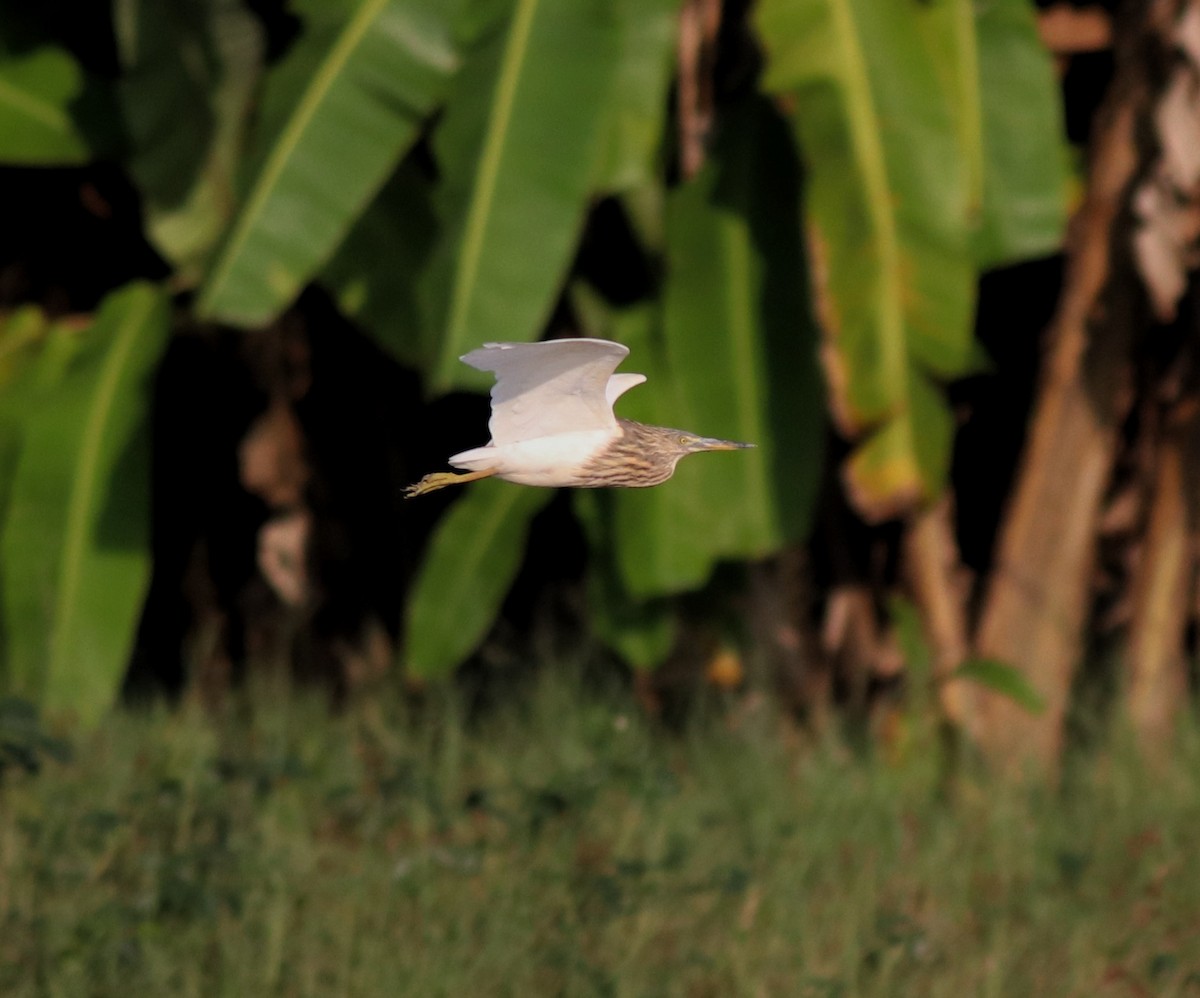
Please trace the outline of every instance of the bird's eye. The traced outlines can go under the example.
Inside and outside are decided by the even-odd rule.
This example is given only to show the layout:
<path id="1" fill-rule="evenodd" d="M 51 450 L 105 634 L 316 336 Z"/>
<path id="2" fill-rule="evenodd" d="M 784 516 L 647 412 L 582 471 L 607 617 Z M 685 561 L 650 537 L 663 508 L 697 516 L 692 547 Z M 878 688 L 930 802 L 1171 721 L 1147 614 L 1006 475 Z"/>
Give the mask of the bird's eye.
<path id="1" fill-rule="evenodd" d="M 678 439 L 679 445 L 688 445 L 690 442 L 690 438 L 686 435 L 681 435 Z"/>

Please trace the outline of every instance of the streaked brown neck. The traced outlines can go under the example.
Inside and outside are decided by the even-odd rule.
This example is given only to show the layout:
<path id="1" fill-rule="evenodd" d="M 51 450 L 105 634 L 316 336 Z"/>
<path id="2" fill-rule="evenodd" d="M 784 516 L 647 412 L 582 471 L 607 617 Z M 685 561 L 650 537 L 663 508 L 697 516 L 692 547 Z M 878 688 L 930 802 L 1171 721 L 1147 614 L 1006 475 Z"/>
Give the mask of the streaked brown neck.
<path id="1" fill-rule="evenodd" d="M 660 484 L 672 476 L 677 462 L 682 455 L 666 442 L 673 439 L 675 431 L 618 418 L 617 422 L 622 432 L 606 449 L 592 459 L 584 470 L 587 479 L 585 487 L 648 487 Z"/>

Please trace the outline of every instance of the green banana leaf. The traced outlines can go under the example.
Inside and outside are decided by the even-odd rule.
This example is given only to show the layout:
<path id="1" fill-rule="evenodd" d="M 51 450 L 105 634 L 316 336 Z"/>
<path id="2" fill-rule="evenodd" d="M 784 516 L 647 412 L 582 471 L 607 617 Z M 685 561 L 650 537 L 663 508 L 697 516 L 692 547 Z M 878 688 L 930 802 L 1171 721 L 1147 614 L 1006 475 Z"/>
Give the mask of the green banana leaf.
<path id="1" fill-rule="evenodd" d="M 765 89 L 785 101 L 806 165 L 808 213 L 815 258 L 815 290 L 825 341 L 823 355 L 832 411 L 843 432 L 859 441 L 844 470 L 849 493 L 863 516 L 876 520 L 894 516 L 939 493 L 945 479 L 953 418 L 936 382 L 962 373 L 970 362 L 976 274 L 970 249 L 973 225 L 980 209 L 982 157 L 974 51 L 968 0 L 902 4 L 881 0 L 762 0 L 754 18 L 766 52 Z"/>
<path id="2" fill-rule="evenodd" d="M 608 192 L 626 191 L 657 183 L 662 171 L 662 149 L 668 109 L 680 4 L 678 0 L 622 0 L 615 4 L 618 35 L 618 60 L 615 74 L 596 189 Z"/>
<path id="3" fill-rule="evenodd" d="M 679 620 L 673 601 L 668 598 L 637 600 L 625 589 L 616 564 L 613 517 L 613 493 L 607 490 L 580 490 L 575 493 L 573 507 L 587 534 L 590 549 L 586 583 L 590 627 L 595 636 L 615 651 L 633 668 L 645 671 L 652 670 L 664 661 L 675 644 Z"/>
<path id="4" fill-rule="evenodd" d="M 619 581 L 607 586 L 609 601 L 623 593 L 636 604 L 659 596 L 698 589 L 710 576 L 717 556 L 709 542 L 708 528 L 713 526 L 698 492 L 697 463 L 708 460 L 735 460 L 745 453 L 698 455 L 681 461 L 672 480 L 646 490 L 614 490 L 605 497 L 606 511 L 602 521 L 581 512 L 581 520 L 600 523 L 590 533 L 594 556 L 601 546 L 615 566 Z M 615 409 L 617 416 L 655 425 L 684 423 L 678 385 L 667 364 L 662 333 L 661 308 L 653 303 L 615 310 L 581 284 L 572 288 L 572 303 L 588 335 L 621 342 L 632 351 L 619 371 L 646 375 L 647 381 L 619 398 Z M 581 491 L 576 498 L 587 501 Z"/>
<path id="5" fill-rule="evenodd" d="M 47 709 L 72 712 L 86 722 L 94 721 L 111 704 L 127 663 L 149 574 L 148 531 L 148 379 L 167 339 L 168 304 L 161 290 L 139 282 L 106 297 L 90 326 L 80 332 L 52 324 L 35 341 L 25 336 L 21 362 L 0 391 L 0 460 L 9 479 L 0 513 L 0 621 L 5 685 L 12 691 L 39 699 Z"/>
<path id="6" fill-rule="evenodd" d="M 235 176 L 246 136 L 245 131 L 263 68 L 264 40 L 260 22 L 240 0 L 114 0 L 113 19 L 122 71 L 117 91 L 130 144 L 127 167 L 142 196 L 148 236 L 161 254 L 177 267 L 176 283 L 190 287 L 199 281 L 209 254 L 227 227 L 236 203 Z"/>
<path id="7" fill-rule="evenodd" d="M 437 527 L 409 596 L 406 617 L 404 664 L 408 673 L 421 678 L 434 678 L 449 673 L 476 649 L 496 617 L 520 565 L 531 520 L 553 498 L 554 490 L 524 487 L 496 480 L 483 480 L 466 486 L 467 494 L 457 500 Z"/>
<path id="8" fill-rule="evenodd" d="M 667 271 L 664 302 L 664 332 L 670 364 L 692 431 L 756 444 L 755 450 L 696 462 L 700 494 L 687 497 L 705 508 L 710 542 L 721 557 L 759 558 L 805 536 L 810 528 L 823 459 L 824 397 L 817 361 L 817 336 L 802 275 L 808 271 L 802 240 L 799 168 L 786 125 L 766 101 L 754 100 L 728 112 L 707 164 L 692 182 L 675 191 L 666 203 Z"/>
<path id="9" fill-rule="evenodd" d="M 321 276 L 344 310 L 401 360 L 420 368 L 439 350 L 456 253 L 464 244 L 455 241 L 464 208 L 455 196 L 435 195 L 436 186 L 412 160 L 403 163 L 357 222 Z M 645 190 L 656 182 L 665 122 L 677 7 L 675 0 L 636 3 L 624 1 L 613 6 L 617 34 L 615 60 L 609 93 L 601 100 L 604 117 L 594 164 L 597 174 L 587 188 L 602 191 Z M 556 267 L 565 266 L 564 257 L 544 264 L 541 257 L 530 263 L 531 279 L 541 287 L 525 311 L 538 314 L 557 291 Z M 473 30 L 489 39 L 469 57 L 468 79 L 487 75 L 475 62 L 494 64 L 504 23 Z M 488 339 L 529 339 L 539 331 L 525 326 L 504 331 L 504 313 L 482 333 Z M 564 232 L 569 234 L 587 200 L 582 193 L 576 203 L 566 202 L 555 208 Z M 455 110 L 456 95 L 451 97 L 450 131 L 457 129 L 454 118 L 487 113 L 470 87 L 466 109 Z M 454 376 L 483 389 L 486 379 L 473 380 L 471 371 L 453 366 Z M 497 237 L 518 240 L 525 254 L 531 241 L 520 234 Z M 465 169 L 478 149 L 461 151 Z M 430 273 L 425 272 L 436 247 L 439 253 Z M 446 348 L 451 359 L 468 347 Z M 569 180 L 578 187 L 584 180 L 578 171 Z M 519 112 L 529 118 L 539 112 L 534 108 Z M 526 187 L 521 196 L 542 198 Z M 561 253 L 569 254 L 574 246 L 567 240 Z M 508 248 L 496 252 L 515 257 Z M 479 285 L 476 294 L 491 294 Z M 422 298 L 431 308 L 422 312 Z"/>
<path id="10" fill-rule="evenodd" d="M 29 404 L 29 392 L 36 379 L 28 373 L 41 356 L 44 364 L 56 351 L 43 356 L 41 346 L 47 342 L 59 344 L 69 337 L 69 331 L 64 328 L 53 329 L 50 322 L 39 307 L 28 305 L 17 309 L 0 324 L 0 524 L 6 522 L 22 444 L 22 417 Z M 5 663 L 3 618 L 0 617 L 0 668 Z M 0 573 L 4 565 L 0 561 Z"/>
<path id="11" fill-rule="evenodd" d="M 354 226 L 320 276 L 321 282 L 332 291 L 342 312 L 364 328 L 400 361 L 418 370 L 425 361 L 422 331 L 423 316 L 417 283 L 437 238 L 437 223 L 431 203 L 433 185 L 412 162 L 407 161 L 398 168 Z"/>
<path id="12" fill-rule="evenodd" d="M 305 283 L 322 267 L 415 139 L 429 114 L 441 99 L 457 65 L 451 16 L 439 0 L 362 0 L 354 5 L 330 5 L 311 0 L 302 9 L 313 21 L 294 51 L 269 76 L 264 100 L 263 158 L 230 234 L 202 288 L 198 309 L 203 317 L 245 325 L 263 324 L 291 301 Z M 329 18 L 347 11 L 330 38 Z"/>
<path id="13" fill-rule="evenodd" d="M 1037 690 L 1023 670 L 999 660 L 984 658 L 969 658 L 950 674 L 950 678 L 972 681 L 1008 698 L 1033 715 L 1045 712 L 1046 704 L 1044 696 Z"/>
<path id="14" fill-rule="evenodd" d="M 602 156 L 619 53 L 616 19 L 608 0 L 574 0 L 570 3 L 539 3 L 535 0 L 516 0 L 504 29 L 486 32 L 465 58 L 432 141 L 441 176 L 434 202 L 442 233 L 421 287 L 426 310 L 426 370 L 434 392 L 458 385 L 485 388 L 488 380 L 458 363 L 459 356 L 486 341 L 517 341 L 535 339 L 547 320 L 569 266 Z"/>
<path id="15" fill-rule="evenodd" d="M 84 163 L 89 159 L 89 144 L 71 117 L 71 105 L 83 91 L 83 75 L 77 63 L 69 53 L 57 47 L 45 46 L 25 54 L 8 54 L 0 58 L 0 164 L 28 166 L 63 166 Z"/>
<path id="16" fill-rule="evenodd" d="M 984 170 L 983 213 L 974 246 L 979 267 L 986 268 L 1056 252 L 1062 245 L 1066 223 L 1069 174 L 1061 98 L 1051 56 L 1038 35 L 1034 6 L 1022 0 L 995 0 L 977 7 L 977 29 L 983 126 Z"/>
<path id="17" fill-rule="evenodd" d="M 708 163 L 692 181 L 668 195 L 666 218 L 666 281 L 661 310 L 646 305 L 605 319 L 583 298 L 578 305 L 590 333 L 623 341 L 633 352 L 622 368 L 647 374 L 648 382 L 620 399 L 619 416 L 756 444 L 754 451 L 705 454 L 684 458 L 671 481 L 653 489 L 621 491 L 613 496 L 616 558 L 624 588 L 636 599 L 643 600 L 699 588 L 721 558 L 760 558 L 804 536 L 810 527 L 822 461 L 823 399 L 816 357 L 816 338 L 803 285 L 806 264 L 801 243 L 798 166 L 785 124 L 765 102 L 751 101 L 729 112 Z"/>

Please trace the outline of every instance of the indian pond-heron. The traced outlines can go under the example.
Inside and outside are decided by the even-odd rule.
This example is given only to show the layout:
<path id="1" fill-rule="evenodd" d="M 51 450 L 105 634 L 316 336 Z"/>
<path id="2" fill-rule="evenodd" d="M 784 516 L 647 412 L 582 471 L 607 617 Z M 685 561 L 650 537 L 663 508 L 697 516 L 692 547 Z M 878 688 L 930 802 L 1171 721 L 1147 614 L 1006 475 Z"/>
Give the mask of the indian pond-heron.
<path id="1" fill-rule="evenodd" d="M 463 356 L 462 361 L 480 370 L 495 372 L 496 381 L 491 391 L 490 444 L 453 455 L 448 463 L 467 472 L 463 474 L 444 472 L 427 475 L 404 493 L 410 498 L 450 486 L 493 476 L 523 485 L 551 487 L 648 487 L 670 479 L 680 458 L 696 452 L 749 448 L 755 445 L 701 436 L 680 430 L 648 425 L 615 417 L 612 406 L 623 393 L 646 380 L 644 375 L 613 372 L 630 351 L 619 343 L 593 338 L 572 338 L 530 343 L 490 343 Z"/>

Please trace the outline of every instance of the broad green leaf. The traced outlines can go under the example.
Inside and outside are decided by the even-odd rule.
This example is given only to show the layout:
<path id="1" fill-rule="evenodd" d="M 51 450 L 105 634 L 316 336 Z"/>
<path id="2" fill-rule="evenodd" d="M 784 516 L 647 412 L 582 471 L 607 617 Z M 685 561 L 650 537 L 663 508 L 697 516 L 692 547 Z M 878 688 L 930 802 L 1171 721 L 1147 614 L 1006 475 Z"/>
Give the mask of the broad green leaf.
<path id="1" fill-rule="evenodd" d="M 844 478 L 851 496 L 863 510 L 874 509 L 877 515 L 898 513 L 928 497 L 921 482 L 941 482 L 946 474 L 954 430 L 954 419 L 939 388 L 921 371 L 912 371 L 907 406 L 903 411 L 866 438 L 851 454 L 844 467 Z M 890 496 L 889 503 L 881 506 L 871 504 L 871 496 L 877 492 Z M 920 476 L 914 479 L 914 468 Z M 868 494 L 867 487 L 876 491 Z"/>
<path id="2" fill-rule="evenodd" d="M 669 599 L 636 600 L 625 590 L 616 565 L 612 494 L 606 490 L 578 490 L 574 496 L 574 508 L 587 533 L 590 550 L 588 562 L 587 591 L 589 618 L 592 630 L 601 641 L 614 650 L 634 669 L 651 670 L 664 661 L 674 646 L 679 618 Z"/>
<path id="3" fill-rule="evenodd" d="M 753 451 L 695 457 L 699 490 L 674 496 L 704 507 L 711 544 L 722 557 L 758 558 L 808 534 L 822 465 L 824 400 L 817 363 L 817 340 L 804 283 L 796 277 L 807 270 L 802 241 L 799 168 L 785 124 L 765 102 L 754 101 L 728 112 L 705 169 L 668 199 L 666 216 L 667 270 L 664 302 L 664 332 L 671 371 L 676 380 L 690 431 L 757 444 Z"/>
<path id="4" fill-rule="evenodd" d="M 236 202 L 235 175 L 262 66 L 264 45 L 259 21 L 240 0 L 179 0 L 166 4 L 153 0 L 115 0 L 113 17 L 122 69 L 118 93 L 130 141 L 129 170 L 143 197 L 148 235 L 159 251 L 177 267 L 177 277 L 188 286 L 197 282 L 208 254 L 227 226 Z"/>
<path id="5" fill-rule="evenodd" d="M 962 663 L 948 678 L 973 681 L 1009 698 L 1032 713 L 1041 713 L 1045 708 L 1045 700 L 1032 685 L 1022 671 L 1009 664 L 992 659 L 974 658 Z"/>
<path id="6" fill-rule="evenodd" d="M 696 478 L 698 462 L 735 458 L 745 454 L 700 454 L 681 461 L 672 480 L 654 488 L 613 491 L 609 499 L 611 510 L 606 519 L 608 538 L 620 582 L 612 591 L 626 593 L 634 602 L 698 588 L 709 578 L 717 557 L 708 538 L 712 524 L 702 502 L 692 498 L 704 484 Z M 588 335 L 614 340 L 630 347 L 631 354 L 619 370 L 644 374 L 648 381 L 622 396 L 615 407 L 618 416 L 654 425 L 669 425 L 680 420 L 682 404 L 664 355 L 660 307 L 650 304 L 613 311 L 581 285 L 573 288 L 573 303 Z"/>
<path id="7" fill-rule="evenodd" d="M 660 182 L 653 182 L 621 192 L 619 202 L 642 250 L 657 257 L 665 255 L 665 243 L 664 220 L 667 191 Z"/>
<path id="8" fill-rule="evenodd" d="M 57 166 L 81 164 L 89 159 L 88 144 L 71 117 L 70 106 L 83 90 L 83 78 L 80 68 L 70 54 L 60 48 L 47 46 L 23 55 L 8 55 L 0 60 L 0 165 Z"/>
<path id="9" fill-rule="evenodd" d="M 514 341 L 535 339 L 547 320 L 568 269 L 600 159 L 618 53 L 616 18 L 607 0 L 574 0 L 570 4 L 517 0 L 503 29 L 487 33 L 466 57 L 433 140 L 441 176 L 435 206 L 443 231 L 424 285 L 428 370 L 435 391 L 460 383 L 482 388 L 487 382 L 458 363 L 459 356 L 486 341 Z"/>
<path id="10" fill-rule="evenodd" d="M 416 282 L 436 239 L 437 229 L 431 205 L 431 183 L 408 161 L 399 168 L 356 223 L 322 274 L 322 282 L 332 290 L 343 313 L 364 327 L 400 360 L 415 368 L 423 363 L 421 327 L 423 321 Z"/>
<path id="11" fill-rule="evenodd" d="M 22 422 L 30 405 L 30 395 L 38 380 L 31 370 L 43 356 L 43 345 L 49 340 L 58 343 L 70 338 L 70 331 L 63 326 L 54 327 L 39 307 L 28 305 L 16 310 L 0 324 L 0 526 L 6 521 L 23 440 Z M 4 618 L 0 613 L 0 678 L 4 676 L 5 650 L 5 633 Z M 0 574 L 4 563 L 0 560 Z"/>
<path id="12" fill-rule="evenodd" d="M 961 374 L 970 357 L 975 277 L 969 242 L 979 205 L 977 94 L 960 92 L 973 77 L 972 34 L 963 27 L 970 10 L 967 0 L 898 4 L 885 0 L 762 0 L 755 18 L 767 54 L 764 87 L 787 103 L 806 165 L 808 214 L 815 253 L 814 281 L 825 342 L 823 353 L 833 412 L 843 432 L 862 441 L 845 469 L 849 491 L 861 513 L 873 520 L 899 514 L 942 489 L 951 416 L 933 381 Z"/>
<path id="13" fill-rule="evenodd" d="M 1068 183 L 1068 161 L 1060 93 L 1050 55 L 1038 36 L 1034 7 L 1025 0 L 993 0 L 976 8 L 984 145 L 984 195 L 981 225 L 976 238 L 976 256 L 980 267 L 985 268 L 1057 251 L 1064 237 Z"/>
<path id="14" fill-rule="evenodd" d="M 0 392 L 9 392 L 11 383 L 17 380 L 36 354 L 39 343 L 47 334 L 49 323 L 44 313 L 37 306 L 27 305 L 14 310 L 0 325 Z"/>
<path id="15" fill-rule="evenodd" d="M 264 118 L 276 127 L 263 127 L 270 142 L 229 237 L 203 287 L 198 310 L 206 317 L 246 325 L 263 324 L 288 303 L 329 257 L 418 135 L 419 129 L 443 95 L 458 60 L 452 45 L 449 15 L 439 0 L 360 0 L 328 45 L 324 33 L 315 31 L 270 75 Z M 312 47 L 321 44 L 320 60 L 314 60 Z"/>
<path id="16" fill-rule="evenodd" d="M 522 487 L 496 480 L 484 480 L 467 486 L 467 494 L 455 502 L 435 531 L 408 599 L 405 658 L 407 671 L 421 678 L 444 676 L 468 657 L 485 637 L 519 568 L 531 519 L 553 498 L 554 490 Z"/>
<path id="17" fill-rule="evenodd" d="M 624 0 L 615 5 L 618 22 L 618 59 L 604 140 L 604 150 L 597 187 L 605 191 L 623 191 L 642 187 L 655 181 L 661 172 L 658 164 L 670 97 L 670 82 L 678 26 L 679 0 Z"/>
<path id="18" fill-rule="evenodd" d="M 0 394 L 0 422 L 19 429 L 12 479 L 0 532 L 0 618 L 3 622 L 6 684 L 17 692 L 38 697 L 48 709 L 73 711 L 86 721 L 95 720 L 112 701 L 127 662 L 148 577 L 148 378 L 164 346 L 169 316 L 166 298 L 155 287 L 136 283 L 108 296 L 90 326 L 79 332 L 51 326 L 38 354 Z"/>
<path id="19" fill-rule="evenodd" d="M 695 455 L 681 461 L 672 480 L 654 489 L 623 491 L 614 498 L 618 562 L 623 583 L 635 598 L 644 599 L 696 588 L 704 583 L 719 558 L 760 558 L 805 535 L 809 526 L 822 461 L 823 400 L 817 368 L 815 336 L 801 280 L 805 267 L 800 237 L 798 167 L 784 123 L 764 103 L 752 102 L 730 111 L 705 169 L 668 198 L 666 216 L 666 283 L 661 314 L 649 307 L 629 311 L 593 333 L 621 340 L 634 351 L 623 369 L 645 373 L 649 382 L 621 399 L 619 412 L 629 418 L 757 444 L 756 450 Z"/>

